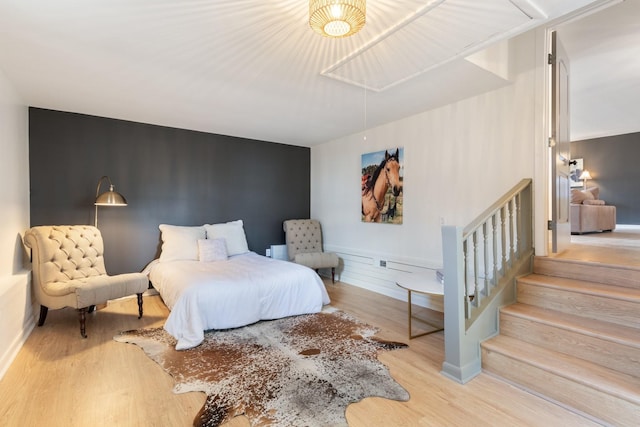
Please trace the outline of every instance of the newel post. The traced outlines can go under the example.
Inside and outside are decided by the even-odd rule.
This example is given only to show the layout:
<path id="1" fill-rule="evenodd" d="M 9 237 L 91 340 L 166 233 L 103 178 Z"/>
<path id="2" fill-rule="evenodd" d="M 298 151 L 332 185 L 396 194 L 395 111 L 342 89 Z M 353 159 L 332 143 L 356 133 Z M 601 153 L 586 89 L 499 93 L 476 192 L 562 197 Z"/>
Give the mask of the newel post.
<path id="1" fill-rule="evenodd" d="M 449 226 L 442 226 L 444 273 L 444 324 L 445 346 L 445 359 L 442 369 L 442 374 L 460 383 L 465 383 L 480 373 L 481 369 L 479 350 L 477 343 L 467 337 L 465 323 L 465 272 L 463 248 L 463 227 Z"/>

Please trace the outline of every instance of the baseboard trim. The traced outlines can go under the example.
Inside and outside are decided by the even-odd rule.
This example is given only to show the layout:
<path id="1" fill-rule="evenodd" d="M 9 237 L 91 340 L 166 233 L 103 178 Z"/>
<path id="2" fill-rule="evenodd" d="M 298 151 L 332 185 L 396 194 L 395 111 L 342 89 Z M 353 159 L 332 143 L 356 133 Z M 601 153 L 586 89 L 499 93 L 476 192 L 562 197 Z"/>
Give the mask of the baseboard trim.
<path id="1" fill-rule="evenodd" d="M 461 384 L 465 384 L 466 383 L 474 378 L 482 372 L 481 367 L 481 362 L 479 356 L 477 359 L 472 361 L 471 363 L 464 366 L 456 366 L 447 362 L 443 362 L 441 374 L 448 378 L 453 380 Z"/>
<path id="2" fill-rule="evenodd" d="M 11 344 L 1 356 L 0 354 L 0 381 L 6 373 L 33 330 L 36 324 L 34 318 L 29 318 L 25 323 L 22 331 L 15 338 Z"/>

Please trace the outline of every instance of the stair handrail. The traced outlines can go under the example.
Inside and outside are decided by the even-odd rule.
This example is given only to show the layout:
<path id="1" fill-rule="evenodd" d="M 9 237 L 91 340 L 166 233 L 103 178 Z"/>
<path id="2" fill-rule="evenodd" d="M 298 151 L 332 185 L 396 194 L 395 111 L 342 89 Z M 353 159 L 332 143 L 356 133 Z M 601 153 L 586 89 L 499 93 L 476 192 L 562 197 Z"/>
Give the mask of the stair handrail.
<path id="1" fill-rule="evenodd" d="M 467 235 L 478 228 L 490 218 L 509 201 L 517 194 L 522 193 L 527 187 L 532 185 L 532 179 L 523 179 L 513 187 L 492 205 L 479 215 L 469 224 L 463 229 L 463 237 Z"/>
<path id="2" fill-rule="evenodd" d="M 445 359 L 442 374 L 463 383 L 471 379 L 481 371 L 479 343 L 497 332 L 498 307 L 515 301 L 515 277 L 530 271 L 533 253 L 533 192 L 531 179 L 523 179 L 466 226 L 442 226 L 442 235 L 444 270 Z"/>

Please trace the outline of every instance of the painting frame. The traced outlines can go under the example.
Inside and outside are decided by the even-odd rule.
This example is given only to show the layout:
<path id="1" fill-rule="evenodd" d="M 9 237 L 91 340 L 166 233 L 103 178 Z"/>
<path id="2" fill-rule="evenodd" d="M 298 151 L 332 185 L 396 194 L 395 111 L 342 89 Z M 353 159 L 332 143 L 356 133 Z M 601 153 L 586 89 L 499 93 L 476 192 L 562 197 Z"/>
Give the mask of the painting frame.
<path id="1" fill-rule="evenodd" d="M 583 182 L 579 178 L 584 170 L 584 158 L 578 158 L 570 160 L 569 171 L 570 187 L 572 188 L 583 187 Z"/>
<path id="2" fill-rule="evenodd" d="M 403 196 L 404 174 L 404 147 L 394 147 L 389 149 L 365 153 L 361 155 L 361 221 L 378 223 L 399 225 L 403 223 Z"/>

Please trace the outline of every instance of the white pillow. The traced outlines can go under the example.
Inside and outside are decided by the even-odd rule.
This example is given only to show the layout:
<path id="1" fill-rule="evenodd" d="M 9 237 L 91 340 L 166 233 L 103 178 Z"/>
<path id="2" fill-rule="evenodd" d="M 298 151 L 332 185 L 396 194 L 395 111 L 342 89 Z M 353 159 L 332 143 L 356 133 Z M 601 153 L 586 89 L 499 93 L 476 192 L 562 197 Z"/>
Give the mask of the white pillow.
<path id="1" fill-rule="evenodd" d="M 228 257 L 249 252 L 248 246 L 242 220 L 238 220 L 225 223 L 215 224 L 205 224 L 204 227 L 206 231 L 207 239 L 216 239 L 220 238 L 225 239 Z"/>
<path id="2" fill-rule="evenodd" d="M 180 226 L 161 224 L 159 227 L 163 243 L 160 258 L 161 262 L 180 260 L 198 260 L 198 239 L 206 239 L 206 232 L 203 226 Z"/>
<path id="3" fill-rule="evenodd" d="M 216 239 L 202 239 L 198 240 L 199 258 L 200 262 L 207 262 L 227 260 L 228 258 L 225 239 L 218 238 Z"/>

